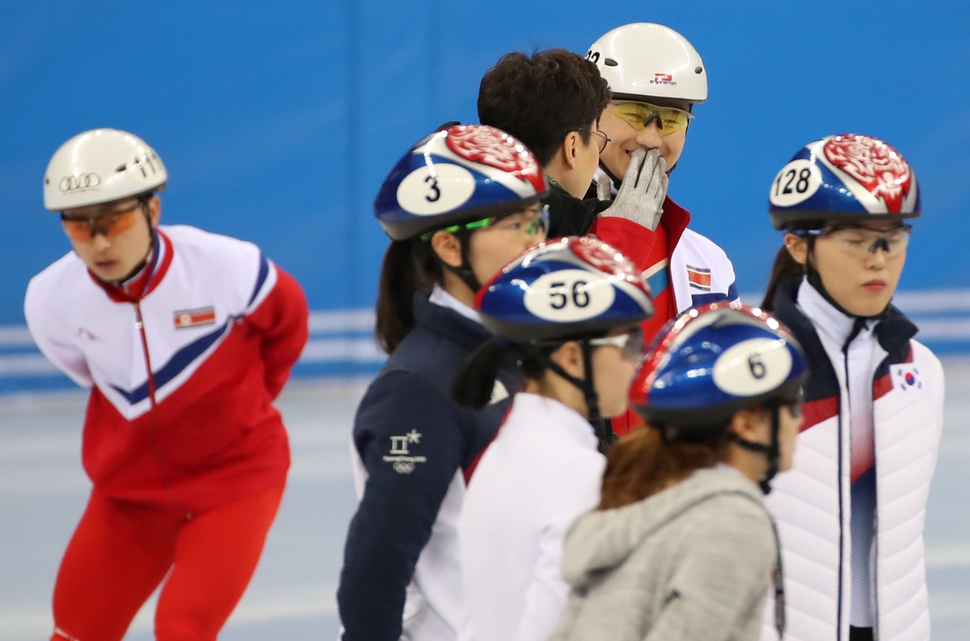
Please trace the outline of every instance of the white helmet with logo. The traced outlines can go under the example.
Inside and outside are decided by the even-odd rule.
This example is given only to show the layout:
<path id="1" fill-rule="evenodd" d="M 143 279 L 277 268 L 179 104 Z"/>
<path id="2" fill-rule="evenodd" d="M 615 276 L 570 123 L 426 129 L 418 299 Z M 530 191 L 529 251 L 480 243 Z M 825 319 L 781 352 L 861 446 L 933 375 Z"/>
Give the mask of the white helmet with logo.
<path id="1" fill-rule="evenodd" d="M 706 101 L 708 93 L 706 69 L 700 56 L 687 39 L 672 29 L 656 23 L 631 23 L 609 31 L 592 44 L 585 56 L 599 68 L 602 77 L 607 80 L 615 99 L 640 100 L 651 97 L 684 100 L 694 104 Z"/>
<path id="2" fill-rule="evenodd" d="M 48 211 L 58 211 L 109 202 L 155 190 L 167 182 L 167 172 L 157 153 L 139 137 L 123 131 L 105 128 L 87 131 L 75 136 L 63 144 L 53 155 L 46 170 L 44 182 L 44 205 Z"/>

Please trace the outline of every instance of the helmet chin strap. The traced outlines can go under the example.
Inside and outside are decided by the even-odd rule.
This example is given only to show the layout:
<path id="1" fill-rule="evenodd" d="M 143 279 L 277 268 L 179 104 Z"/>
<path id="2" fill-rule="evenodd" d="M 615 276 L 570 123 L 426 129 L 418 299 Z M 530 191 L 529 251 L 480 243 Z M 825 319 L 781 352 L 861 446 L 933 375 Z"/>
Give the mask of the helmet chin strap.
<path id="1" fill-rule="evenodd" d="M 466 228 L 453 233 L 458 238 L 461 252 L 461 265 L 456 267 L 444 262 L 435 251 L 435 255 L 441 263 L 443 268 L 455 275 L 471 289 L 473 293 L 477 293 L 481 288 L 481 284 L 474 272 L 470 263 L 469 256 L 470 232 Z"/>
<path id="2" fill-rule="evenodd" d="M 598 404 L 598 396 L 596 392 L 593 378 L 592 355 L 593 347 L 585 340 L 578 340 L 582 350 L 585 375 L 583 379 L 579 379 L 569 374 L 547 355 L 542 355 L 541 358 L 549 369 L 575 386 L 583 393 L 587 408 L 588 420 L 593 427 L 599 443 L 598 449 L 604 455 L 617 438 L 613 432 L 608 419 L 601 416 Z"/>
<path id="3" fill-rule="evenodd" d="M 780 429 L 780 411 L 781 407 L 778 403 L 770 405 L 771 427 L 770 442 L 767 444 L 744 439 L 731 432 L 732 439 L 741 447 L 752 452 L 764 454 L 769 466 L 759 480 L 759 485 L 765 496 L 771 492 L 770 482 L 779 472 L 780 459 L 779 433 Z"/>
<path id="4" fill-rule="evenodd" d="M 885 309 L 877 314 L 870 316 L 860 316 L 847 310 L 833 298 L 824 285 L 819 273 L 812 264 L 811 259 L 811 254 L 813 253 L 815 237 L 809 237 L 809 254 L 805 264 L 805 271 L 807 279 L 810 285 L 819 292 L 826 301 L 841 313 L 852 318 L 866 320 L 876 319 L 882 316 L 885 311 Z"/>

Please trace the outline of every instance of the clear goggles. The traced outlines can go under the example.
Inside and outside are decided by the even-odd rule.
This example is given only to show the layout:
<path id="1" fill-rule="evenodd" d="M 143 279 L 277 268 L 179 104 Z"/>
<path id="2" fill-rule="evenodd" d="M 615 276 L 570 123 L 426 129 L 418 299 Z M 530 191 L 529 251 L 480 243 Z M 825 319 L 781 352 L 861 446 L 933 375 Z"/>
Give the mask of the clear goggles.
<path id="1" fill-rule="evenodd" d="M 532 237 L 540 234 L 545 235 L 549 227 L 549 213 L 547 204 L 519 212 L 451 226 L 425 233 L 421 236 L 421 240 L 430 240 L 438 230 L 450 233 L 455 233 L 463 229 L 474 231 L 488 228 L 497 232 L 513 235 L 521 235 Z"/>
<path id="2" fill-rule="evenodd" d="M 857 258 L 864 259 L 870 254 L 874 254 L 880 250 L 885 251 L 888 257 L 894 257 L 900 255 L 907 249 L 912 230 L 910 225 L 903 224 L 886 230 L 878 230 L 867 227 L 847 225 L 841 226 L 827 226 L 820 229 L 799 231 L 799 235 L 815 237 L 823 237 L 833 242 L 838 249 Z"/>
<path id="3" fill-rule="evenodd" d="M 651 121 L 656 120 L 660 135 L 665 136 L 686 129 L 693 116 L 690 112 L 672 107 L 665 107 L 643 102 L 623 101 L 610 104 L 609 110 L 612 114 L 626 122 L 637 131 L 645 129 Z"/>
<path id="4" fill-rule="evenodd" d="M 645 344 L 642 329 L 638 326 L 625 334 L 592 339 L 588 341 L 589 345 L 596 347 L 609 346 L 617 347 L 621 350 L 621 354 L 626 360 L 637 361 L 644 350 Z"/>

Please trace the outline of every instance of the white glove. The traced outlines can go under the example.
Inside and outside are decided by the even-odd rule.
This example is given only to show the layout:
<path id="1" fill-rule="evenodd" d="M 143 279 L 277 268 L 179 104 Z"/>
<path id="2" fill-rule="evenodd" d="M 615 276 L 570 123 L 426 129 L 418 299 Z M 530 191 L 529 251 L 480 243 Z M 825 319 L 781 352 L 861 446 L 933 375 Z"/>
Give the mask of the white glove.
<path id="1" fill-rule="evenodd" d="M 663 212 L 662 208 L 668 185 L 668 177 L 666 173 L 666 163 L 656 148 L 647 152 L 640 149 L 632 154 L 630 162 L 612 205 L 607 209 L 600 213 L 599 217 L 611 216 L 624 218 L 636 223 L 652 231 L 656 230 Z"/>

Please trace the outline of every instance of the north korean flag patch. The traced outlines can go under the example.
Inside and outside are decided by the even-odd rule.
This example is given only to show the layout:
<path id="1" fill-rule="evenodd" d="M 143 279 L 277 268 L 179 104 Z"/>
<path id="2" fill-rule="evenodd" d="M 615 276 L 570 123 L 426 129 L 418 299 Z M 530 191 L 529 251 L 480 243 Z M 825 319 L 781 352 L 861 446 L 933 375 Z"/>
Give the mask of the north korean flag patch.
<path id="1" fill-rule="evenodd" d="M 174 311 L 174 323 L 176 329 L 182 329 L 200 326 L 215 324 L 216 318 L 214 307 L 211 306 L 189 310 Z"/>
<path id="2" fill-rule="evenodd" d="M 688 279 L 691 287 L 704 291 L 711 291 L 711 270 L 708 268 L 700 268 L 687 265 Z"/>

